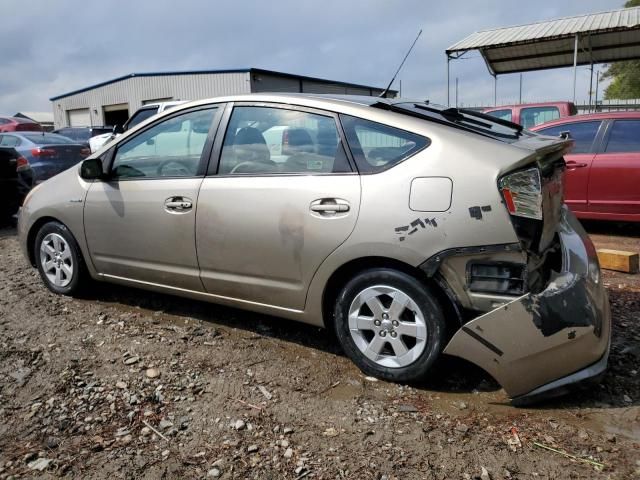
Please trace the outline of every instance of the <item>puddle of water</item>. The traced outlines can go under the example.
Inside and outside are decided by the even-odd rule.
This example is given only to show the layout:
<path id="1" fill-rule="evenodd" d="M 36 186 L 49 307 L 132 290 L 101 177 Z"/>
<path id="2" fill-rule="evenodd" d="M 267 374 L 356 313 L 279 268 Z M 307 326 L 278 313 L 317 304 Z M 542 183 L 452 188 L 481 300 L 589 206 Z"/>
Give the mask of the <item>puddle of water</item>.
<path id="1" fill-rule="evenodd" d="M 640 406 L 633 406 L 625 408 L 611 408 L 598 411 L 592 411 L 585 413 L 583 419 L 586 426 L 602 432 L 626 437 L 634 441 L 640 441 Z"/>

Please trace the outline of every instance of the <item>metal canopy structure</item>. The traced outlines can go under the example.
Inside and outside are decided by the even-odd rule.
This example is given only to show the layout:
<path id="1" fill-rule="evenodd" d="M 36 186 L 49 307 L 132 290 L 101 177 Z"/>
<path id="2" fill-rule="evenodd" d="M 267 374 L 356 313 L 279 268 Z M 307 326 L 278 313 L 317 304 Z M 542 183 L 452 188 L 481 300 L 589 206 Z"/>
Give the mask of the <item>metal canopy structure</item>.
<path id="1" fill-rule="evenodd" d="M 609 63 L 623 60 L 640 59 L 640 6 L 611 11 L 563 18 L 523 25 L 480 31 L 472 34 L 447 49 L 447 101 L 449 105 L 449 65 L 451 60 L 459 59 L 469 52 L 477 49 L 483 58 L 491 75 L 494 76 L 494 103 L 496 98 L 495 88 L 497 76 L 503 74 L 574 66 L 574 102 L 575 97 L 576 69 L 578 65 L 592 65 L 596 63 Z"/>

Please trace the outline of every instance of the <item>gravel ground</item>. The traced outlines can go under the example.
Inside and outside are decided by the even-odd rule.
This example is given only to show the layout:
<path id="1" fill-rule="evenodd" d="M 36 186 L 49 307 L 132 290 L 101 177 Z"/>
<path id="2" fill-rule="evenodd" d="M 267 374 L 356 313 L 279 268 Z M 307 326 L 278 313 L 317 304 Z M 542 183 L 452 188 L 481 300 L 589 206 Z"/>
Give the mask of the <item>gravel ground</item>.
<path id="1" fill-rule="evenodd" d="M 635 277 L 606 273 L 615 321 L 610 368 L 600 387 L 533 408 L 517 409 L 508 405 L 504 394 L 485 373 L 466 363 L 447 358 L 438 365 L 436 378 L 424 385 L 408 387 L 365 378 L 340 351 L 331 335 L 317 328 L 189 300 L 98 283 L 88 298 L 74 299 L 52 295 L 21 256 L 13 228 L 0 229 L 0 478 L 77 478 L 370 479 L 473 479 L 640 478 L 640 289 Z M 534 442 L 573 455 L 573 459 L 538 446 Z"/>

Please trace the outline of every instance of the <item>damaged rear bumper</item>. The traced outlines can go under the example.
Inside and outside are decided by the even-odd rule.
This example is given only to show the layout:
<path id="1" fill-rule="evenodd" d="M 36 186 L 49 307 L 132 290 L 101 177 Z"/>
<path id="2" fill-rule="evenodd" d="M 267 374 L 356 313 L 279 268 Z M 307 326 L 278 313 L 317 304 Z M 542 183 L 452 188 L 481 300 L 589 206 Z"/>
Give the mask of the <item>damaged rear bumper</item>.
<path id="1" fill-rule="evenodd" d="M 611 324 L 608 297 L 601 280 L 596 251 L 590 239 L 575 217 L 565 206 L 562 211 L 558 232 L 562 253 L 562 267 L 541 293 L 524 295 L 465 324 L 454 336 L 443 353 L 461 357 L 483 368 L 499 382 L 515 404 L 523 404 L 564 393 L 569 385 L 602 375 L 606 367 L 609 349 Z"/>

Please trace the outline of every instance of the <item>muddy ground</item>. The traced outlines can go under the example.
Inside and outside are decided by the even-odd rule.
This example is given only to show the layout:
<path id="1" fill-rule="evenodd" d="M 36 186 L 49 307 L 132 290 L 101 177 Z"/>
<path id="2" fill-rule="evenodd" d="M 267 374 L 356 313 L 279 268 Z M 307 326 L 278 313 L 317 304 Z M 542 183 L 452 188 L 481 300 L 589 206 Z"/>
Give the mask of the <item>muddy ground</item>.
<path id="1" fill-rule="evenodd" d="M 436 378 L 423 385 L 411 387 L 367 379 L 339 350 L 333 337 L 323 330 L 278 319 L 169 296 L 101 284 L 87 298 L 75 299 L 52 295 L 21 256 L 13 228 L 0 229 L 0 478 L 92 478 L 355 479 L 491 479 L 640 478 L 640 285 L 634 276 L 606 272 L 613 310 L 613 341 L 609 369 L 601 386 L 532 408 L 514 409 L 490 377 L 467 363 L 447 358 L 438 365 Z M 619 243 L 640 249 L 639 232 L 621 231 Z M 540 447 L 535 442 L 575 456 L 579 461 Z M 609 236 L 595 227 L 596 238 Z"/>

